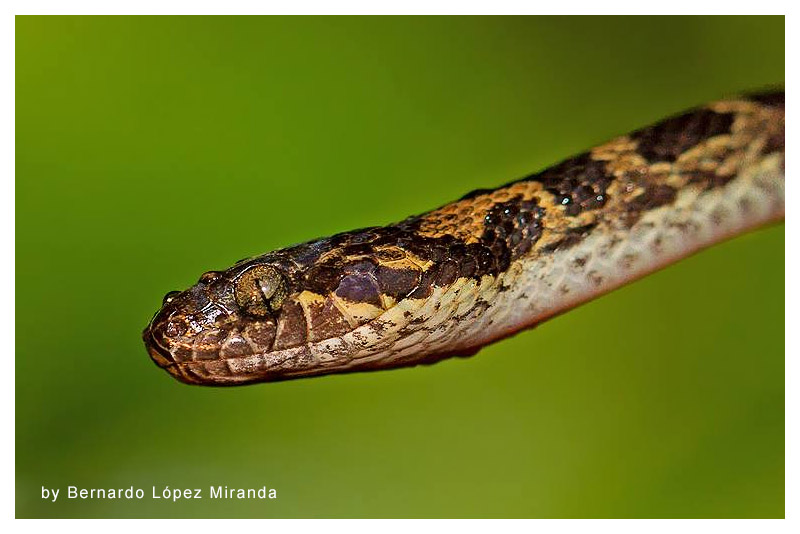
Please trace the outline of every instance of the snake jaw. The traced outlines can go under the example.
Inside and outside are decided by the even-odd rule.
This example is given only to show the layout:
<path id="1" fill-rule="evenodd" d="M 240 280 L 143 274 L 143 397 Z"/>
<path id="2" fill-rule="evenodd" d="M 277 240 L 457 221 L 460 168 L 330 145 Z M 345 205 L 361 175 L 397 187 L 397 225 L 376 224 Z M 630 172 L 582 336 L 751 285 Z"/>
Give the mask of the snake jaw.
<path id="1" fill-rule="evenodd" d="M 166 368 L 175 364 L 168 350 L 158 344 L 155 339 L 148 324 L 148 326 L 143 332 L 143 339 L 148 352 L 152 360 L 161 368 Z"/>

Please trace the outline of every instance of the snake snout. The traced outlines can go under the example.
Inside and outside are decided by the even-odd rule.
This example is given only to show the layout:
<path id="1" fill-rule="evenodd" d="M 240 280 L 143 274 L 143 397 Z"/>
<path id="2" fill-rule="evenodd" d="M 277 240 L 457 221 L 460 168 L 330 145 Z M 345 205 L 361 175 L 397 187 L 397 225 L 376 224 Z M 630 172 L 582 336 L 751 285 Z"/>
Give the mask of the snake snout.
<path id="1" fill-rule="evenodd" d="M 153 327 L 152 323 L 143 331 L 143 339 L 151 359 L 160 367 L 165 368 L 175 363 L 175 361 L 168 349 L 160 344 L 157 340 L 157 336 L 153 333 Z"/>
<path id="2" fill-rule="evenodd" d="M 220 276 L 212 276 L 208 272 L 198 283 L 184 291 L 170 291 L 163 299 L 162 306 L 144 330 L 142 335 L 147 351 L 154 363 L 182 381 L 192 381 L 185 374 L 186 368 L 196 361 L 206 363 L 219 360 L 224 352 L 242 352 L 240 345 L 247 349 L 247 344 L 242 343 L 236 344 L 230 324 L 231 311 L 226 300 L 231 293 Z"/>
<path id="3" fill-rule="evenodd" d="M 185 335 L 189 333 L 189 325 L 181 312 L 182 302 L 182 293 L 173 290 L 164 297 L 162 308 L 155 315 L 143 332 L 143 338 L 148 352 L 152 359 L 159 367 L 166 368 L 176 363 L 180 358 L 186 344 Z"/>

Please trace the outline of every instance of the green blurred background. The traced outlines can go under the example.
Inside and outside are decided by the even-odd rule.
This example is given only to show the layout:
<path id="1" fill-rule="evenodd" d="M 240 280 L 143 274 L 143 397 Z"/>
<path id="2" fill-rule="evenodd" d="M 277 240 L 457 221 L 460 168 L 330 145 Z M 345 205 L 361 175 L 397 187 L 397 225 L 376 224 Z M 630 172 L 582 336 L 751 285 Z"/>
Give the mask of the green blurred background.
<path id="1" fill-rule="evenodd" d="M 168 290 L 188 287 L 207 269 L 224 268 L 242 257 L 343 230 L 391 222 L 453 200 L 473 188 L 496 186 L 687 106 L 784 80 L 784 18 L 519 18 L 17 17 L 16 30 L 16 515 L 24 517 L 782 517 L 784 512 L 784 228 L 778 225 L 728 242 L 466 359 L 449 360 L 431 367 L 328 377 L 231 389 L 188 387 L 152 365 L 139 335 Z M 66 486 L 200 488 L 216 485 L 276 488 L 277 501 L 66 500 Z M 41 486 L 62 489 L 57 503 L 41 500 Z"/>

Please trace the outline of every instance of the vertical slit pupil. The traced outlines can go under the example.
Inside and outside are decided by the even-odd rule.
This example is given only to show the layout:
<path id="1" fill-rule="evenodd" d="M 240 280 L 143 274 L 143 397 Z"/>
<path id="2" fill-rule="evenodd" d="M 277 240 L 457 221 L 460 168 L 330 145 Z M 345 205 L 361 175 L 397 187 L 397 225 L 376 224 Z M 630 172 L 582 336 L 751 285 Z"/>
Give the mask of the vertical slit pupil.
<path id="1" fill-rule="evenodd" d="M 264 304 L 269 307 L 270 303 L 270 299 L 266 295 L 264 291 L 264 282 L 261 278 L 256 278 L 255 281 L 256 287 L 261 298 Z"/>

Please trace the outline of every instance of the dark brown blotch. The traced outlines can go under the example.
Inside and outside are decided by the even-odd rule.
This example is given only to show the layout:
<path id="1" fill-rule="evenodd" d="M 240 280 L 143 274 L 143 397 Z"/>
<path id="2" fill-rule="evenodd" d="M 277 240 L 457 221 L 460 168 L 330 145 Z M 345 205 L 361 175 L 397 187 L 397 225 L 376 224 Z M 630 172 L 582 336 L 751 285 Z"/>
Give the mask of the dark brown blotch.
<path id="1" fill-rule="evenodd" d="M 773 90 L 771 91 L 766 91 L 747 95 L 748 99 L 768 106 L 785 109 L 785 90 Z"/>
<path id="2" fill-rule="evenodd" d="M 418 270 L 399 268 L 394 268 L 381 265 L 376 268 L 376 277 L 382 292 L 397 299 L 406 297 L 418 286 L 420 274 Z"/>
<path id="3" fill-rule="evenodd" d="M 677 192 L 674 188 L 665 184 L 655 184 L 648 187 L 641 193 L 630 201 L 627 205 L 628 211 L 635 212 L 641 212 L 646 211 L 672 203 L 676 199 Z"/>
<path id="4" fill-rule="evenodd" d="M 593 159 L 591 154 L 587 152 L 564 161 L 539 173 L 528 176 L 523 180 L 536 181 L 542 184 L 548 192 L 555 196 L 557 204 L 561 205 L 568 216 L 575 216 L 586 210 L 594 210 L 603 207 L 607 199 L 607 190 L 614 178 L 606 169 L 606 164 L 602 161 Z"/>
<path id="5" fill-rule="evenodd" d="M 466 252 L 460 255 L 460 276 L 465 278 L 478 277 L 483 273 L 478 272 L 478 267 L 476 259 L 470 254 Z"/>
<path id="6" fill-rule="evenodd" d="M 638 142 L 637 152 L 651 163 L 658 162 L 674 162 L 682 154 L 699 143 L 715 136 L 729 133 L 735 117 L 734 113 L 718 113 L 709 109 L 700 109 L 667 119 L 661 122 L 633 133 L 630 138 Z"/>
<path id="7" fill-rule="evenodd" d="M 448 260 L 437 266 L 436 276 L 434 278 L 434 284 L 440 287 L 448 286 L 454 282 L 458 277 L 459 271 L 458 266 L 454 260 Z"/>
<path id="8" fill-rule="evenodd" d="M 496 271 L 503 271 L 507 269 L 511 261 L 519 257 L 530 249 L 532 245 L 538 241 L 542 233 L 541 221 L 545 210 L 539 206 L 536 199 L 524 200 L 520 197 L 516 197 L 508 201 L 494 205 L 487 213 L 484 218 L 485 227 L 481 240 L 493 257 Z"/>
<path id="9" fill-rule="evenodd" d="M 434 281 L 437 271 L 435 266 L 431 266 L 427 271 L 422 272 L 419 282 L 414 290 L 409 294 L 409 298 L 418 299 L 428 298 L 433 293 Z"/>
<path id="10" fill-rule="evenodd" d="M 381 307 L 380 290 L 376 281 L 373 275 L 366 273 L 353 273 L 345 276 L 340 282 L 335 292 L 336 295 L 351 302 L 361 302 L 368 303 Z"/>
<path id="11" fill-rule="evenodd" d="M 337 288 L 342 277 L 343 271 L 342 265 L 339 264 L 333 263 L 325 263 L 315 266 L 308 270 L 306 277 L 306 288 L 318 294 L 326 294 L 333 291 Z"/>
<path id="12" fill-rule="evenodd" d="M 761 152 L 764 154 L 769 154 L 775 152 L 785 152 L 785 121 L 783 115 L 780 119 L 780 130 L 776 132 L 768 138 Z"/>

